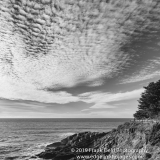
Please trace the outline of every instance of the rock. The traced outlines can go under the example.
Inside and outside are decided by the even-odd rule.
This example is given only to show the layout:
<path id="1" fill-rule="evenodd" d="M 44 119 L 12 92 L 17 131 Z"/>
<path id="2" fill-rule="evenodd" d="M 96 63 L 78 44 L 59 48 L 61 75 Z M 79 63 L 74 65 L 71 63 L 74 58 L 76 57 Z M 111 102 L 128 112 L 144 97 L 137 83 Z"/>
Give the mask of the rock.
<path id="1" fill-rule="evenodd" d="M 147 160 L 151 158 L 153 156 L 149 153 L 146 153 L 145 156 L 145 160 Z"/>
<path id="2" fill-rule="evenodd" d="M 72 148 L 76 149 L 77 148 L 81 148 L 85 147 L 85 148 L 89 147 L 93 147 L 94 142 L 105 135 L 107 134 L 105 133 L 88 132 L 85 132 L 81 133 L 75 134 L 64 139 L 60 142 L 56 142 L 47 146 L 46 147 L 45 152 L 43 152 L 37 155 L 38 157 L 46 159 L 51 159 L 51 158 L 55 160 L 63 160 L 72 159 L 70 158 L 75 157 L 76 154 L 82 154 L 77 152 L 72 152 Z"/>
<path id="3" fill-rule="evenodd" d="M 150 136 L 149 140 L 152 146 L 153 145 L 160 144 L 160 123 L 159 125 L 158 123 L 154 125 L 151 133 Z"/>
<path id="4" fill-rule="evenodd" d="M 54 157 L 54 160 L 67 160 L 73 158 L 75 155 L 72 153 L 61 153 L 57 155 Z"/>
<path id="5" fill-rule="evenodd" d="M 46 151 L 39 154 L 37 156 L 40 158 L 50 159 L 56 156 L 56 153 L 52 152 L 49 152 L 47 149 Z"/>
<path id="6" fill-rule="evenodd" d="M 103 149 L 107 149 L 107 151 L 106 152 L 102 152 L 98 153 L 104 156 L 119 155 L 131 156 L 136 154 L 131 152 L 132 151 L 137 151 L 136 155 L 140 154 L 144 157 L 139 159 L 144 160 L 149 160 L 160 159 L 159 149 L 160 147 L 160 123 L 155 123 L 157 124 L 151 123 L 131 122 L 127 122 L 122 125 L 118 126 L 118 128 L 106 133 L 90 132 L 84 132 L 75 134 L 64 139 L 60 142 L 56 142 L 52 144 L 47 146 L 45 151 L 37 155 L 39 157 L 44 159 L 61 160 L 77 160 L 75 155 L 93 155 L 97 154 L 97 152 L 90 151 L 80 152 L 74 152 L 77 150 L 80 148 L 90 148 L 94 150 Z M 110 151 L 115 148 L 120 148 L 121 150 L 116 152 L 112 152 Z M 76 149 L 73 153 L 71 149 Z M 122 151 L 126 150 L 126 152 L 125 153 Z"/>
<path id="7" fill-rule="evenodd" d="M 46 150 L 55 148 L 61 146 L 62 146 L 61 142 L 56 142 L 54 143 L 53 143 L 49 145 L 47 145 Z"/>

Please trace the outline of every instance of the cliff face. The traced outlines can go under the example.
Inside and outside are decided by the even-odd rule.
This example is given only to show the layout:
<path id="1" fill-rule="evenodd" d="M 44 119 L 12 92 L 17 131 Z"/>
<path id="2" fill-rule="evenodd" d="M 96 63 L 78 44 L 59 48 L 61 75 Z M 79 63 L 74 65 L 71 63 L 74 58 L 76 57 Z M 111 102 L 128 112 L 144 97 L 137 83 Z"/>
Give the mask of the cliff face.
<path id="1" fill-rule="evenodd" d="M 131 160 L 129 159 L 140 160 L 160 160 L 160 123 L 148 122 L 143 123 L 141 122 L 127 122 L 124 124 L 119 126 L 118 128 L 106 133 L 85 132 L 77 134 L 75 134 L 64 139 L 60 142 L 54 143 L 46 147 L 46 150 L 38 155 L 37 156 L 44 159 L 61 160 L 66 160 L 89 159 L 106 159 L 113 160 L 124 159 Z"/>

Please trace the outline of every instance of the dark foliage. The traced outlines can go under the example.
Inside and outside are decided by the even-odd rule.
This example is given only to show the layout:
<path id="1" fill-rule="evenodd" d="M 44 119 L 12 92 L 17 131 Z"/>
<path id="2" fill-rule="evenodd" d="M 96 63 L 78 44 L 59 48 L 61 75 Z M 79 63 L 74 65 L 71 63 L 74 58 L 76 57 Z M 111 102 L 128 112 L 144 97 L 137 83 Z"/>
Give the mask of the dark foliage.
<path id="1" fill-rule="evenodd" d="M 138 109 L 139 109 L 134 115 L 135 118 L 138 119 L 155 118 L 157 118 L 160 113 L 160 80 L 156 82 L 152 82 L 146 87 L 144 87 L 145 89 L 146 90 L 142 93 L 141 98 L 137 101 L 139 102 Z"/>
<path id="2" fill-rule="evenodd" d="M 148 112 L 143 110 L 138 110 L 134 115 L 135 118 L 139 120 L 142 119 L 150 118 L 149 117 Z"/>

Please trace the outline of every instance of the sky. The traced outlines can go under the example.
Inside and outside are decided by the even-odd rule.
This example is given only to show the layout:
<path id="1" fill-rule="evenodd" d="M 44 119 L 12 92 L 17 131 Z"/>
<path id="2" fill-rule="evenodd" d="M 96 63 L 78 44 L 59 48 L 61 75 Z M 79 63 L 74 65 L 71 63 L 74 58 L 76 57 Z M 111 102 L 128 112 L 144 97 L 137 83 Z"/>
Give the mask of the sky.
<path id="1" fill-rule="evenodd" d="M 0 3 L 0 118 L 132 118 L 138 106 L 138 100 L 144 91 L 143 86 L 147 86 L 151 82 L 159 80 L 160 76 L 160 0 L 98 0 L 94 1 L 90 0 L 39 0 L 35 1 L 29 0 L 2 0 Z"/>

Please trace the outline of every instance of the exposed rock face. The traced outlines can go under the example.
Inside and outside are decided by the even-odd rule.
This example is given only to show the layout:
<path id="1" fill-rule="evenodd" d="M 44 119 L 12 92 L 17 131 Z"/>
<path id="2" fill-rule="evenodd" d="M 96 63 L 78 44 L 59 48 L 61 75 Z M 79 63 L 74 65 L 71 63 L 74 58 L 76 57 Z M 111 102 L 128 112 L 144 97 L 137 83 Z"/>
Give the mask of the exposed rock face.
<path id="1" fill-rule="evenodd" d="M 72 149 L 81 148 L 89 148 L 93 147 L 93 144 L 97 144 L 98 140 L 107 134 L 105 133 L 100 133 L 92 132 L 94 133 L 88 132 L 85 132 L 81 133 L 75 134 L 64 139 L 60 142 L 57 142 L 47 146 L 45 152 L 40 153 L 38 156 L 41 158 L 49 159 L 52 158 L 59 160 L 64 158 L 65 159 L 69 159 L 73 157 L 75 157 L 76 154 L 80 154 L 72 151 Z"/>
<path id="2" fill-rule="evenodd" d="M 44 159 L 61 160 L 76 160 L 81 158 L 77 158 L 78 154 L 79 156 L 83 155 L 84 156 L 89 155 L 93 158 L 88 158 L 89 159 L 95 159 L 94 155 L 95 156 L 99 157 L 104 160 L 108 155 L 109 159 L 113 159 L 113 157 L 118 160 L 118 157 L 126 156 L 128 160 L 133 159 L 133 156 L 137 158 L 136 160 L 160 160 L 160 123 L 153 123 L 149 122 L 145 123 L 137 122 L 128 122 L 120 126 L 116 129 L 113 129 L 112 131 L 105 133 L 86 132 L 75 134 L 64 139 L 60 142 L 57 142 L 47 146 L 45 151 L 36 156 Z M 89 149 L 84 151 L 85 148 Z"/>

